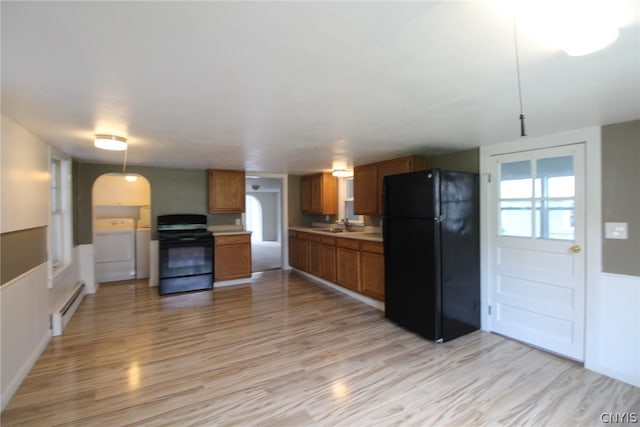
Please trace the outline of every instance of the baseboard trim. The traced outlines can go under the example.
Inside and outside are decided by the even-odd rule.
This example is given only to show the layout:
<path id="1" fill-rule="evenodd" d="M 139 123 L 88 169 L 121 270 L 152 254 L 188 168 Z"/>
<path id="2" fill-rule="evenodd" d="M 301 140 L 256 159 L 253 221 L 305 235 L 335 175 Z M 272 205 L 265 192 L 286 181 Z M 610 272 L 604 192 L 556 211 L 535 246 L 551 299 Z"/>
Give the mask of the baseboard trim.
<path id="1" fill-rule="evenodd" d="M 349 296 L 357 300 L 384 312 L 385 308 L 384 303 L 365 296 L 342 287 L 338 285 L 308 273 L 295 268 L 290 269 L 310 279 L 315 282 L 333 289 L 339 292 Z"/>

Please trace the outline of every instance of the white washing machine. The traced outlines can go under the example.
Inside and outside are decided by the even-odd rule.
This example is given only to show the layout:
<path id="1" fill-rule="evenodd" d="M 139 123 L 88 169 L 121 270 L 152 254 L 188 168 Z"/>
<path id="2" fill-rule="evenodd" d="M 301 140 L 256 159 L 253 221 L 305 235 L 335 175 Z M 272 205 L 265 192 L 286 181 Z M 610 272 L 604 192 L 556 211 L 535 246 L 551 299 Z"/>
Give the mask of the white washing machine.
<path id="1" fill-rule="evenodd" d="M 97 282 L 107 282 L 134 279 L 136 276 L 136 244 L 135 221 L 130 218 L 111 218 L 107 219 L 97 219 L 94 224 L 95 234 L 94 242 L 95 264 L 95 273 Z"/>

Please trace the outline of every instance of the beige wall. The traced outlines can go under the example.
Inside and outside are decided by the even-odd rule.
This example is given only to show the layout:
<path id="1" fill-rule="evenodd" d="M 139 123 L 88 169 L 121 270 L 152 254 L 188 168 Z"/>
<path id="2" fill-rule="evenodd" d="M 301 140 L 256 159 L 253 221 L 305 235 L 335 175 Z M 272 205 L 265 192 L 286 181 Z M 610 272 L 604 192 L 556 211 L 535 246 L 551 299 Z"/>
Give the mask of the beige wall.
<path id="1" fill-rule="evenodd" d="M 0 289 L 0 406 L 4 407 L 49 341 L 51 335 L 49 323 L 49 315 L 78 281 L 77 265 L 75 261 L 54 278 L 50 278 L 46 247 L 49 221 L 49 195 L 50 179 L 49 168 L 50 148 L 48 144 L 7 116 L 2 115 L 2 134 L 0 139 L 1 175 L 1 251 L 2 285 Z"/>
<path id="2" fill-rule="evenodd" d="M 602 127 L 602 222 L 627 222 L 629 239 L 625 240 L 616 240 L 603 238 L 603 272 L 635 276 L 640 276 L 640 120 L 636 120 Z"/>

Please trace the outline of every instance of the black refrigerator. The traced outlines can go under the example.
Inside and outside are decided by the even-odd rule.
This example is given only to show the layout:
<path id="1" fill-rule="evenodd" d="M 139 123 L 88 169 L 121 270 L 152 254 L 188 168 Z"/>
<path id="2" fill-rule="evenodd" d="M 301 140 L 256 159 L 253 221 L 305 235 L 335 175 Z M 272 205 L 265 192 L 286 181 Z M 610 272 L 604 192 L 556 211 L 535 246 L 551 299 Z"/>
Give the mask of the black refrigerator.
<path id="1" fill-rule="evenodd" d="M 388 176 L 383 179 L 383 215 L 382 222 L 385 274 L 385 316 L 396 324 L 423 337 L 436 342 L 448 341 L 478 329 L 480 325 L 479 194 L 479 179 L 477 174 L 433 169 L 424 171 Z"/>

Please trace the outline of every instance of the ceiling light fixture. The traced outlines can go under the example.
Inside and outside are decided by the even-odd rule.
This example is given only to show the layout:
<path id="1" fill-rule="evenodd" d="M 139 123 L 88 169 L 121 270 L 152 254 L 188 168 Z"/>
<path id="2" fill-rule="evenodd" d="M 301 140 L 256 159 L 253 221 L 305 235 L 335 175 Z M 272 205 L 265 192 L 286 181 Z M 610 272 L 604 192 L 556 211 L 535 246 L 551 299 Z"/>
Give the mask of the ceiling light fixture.
<path id="1" fill-rule="evenodd" d="M 353 176 L 353 172 L 352 170 L 344 169 L 335 169 L 331 172 L 334 177 L 343 178 L 351 177 Z"/>
<path id="2" fill-rule="evenodd" d="M 138 177 L 137 175 L 125 175 L 124 179 L 129 182 L 133 182 L 137 181 Z"/>
<path id="3" fill-rule="evenodd" d="M 125 138 L 113 135 L 101 134 L 96 134 L 94 142 L 95 147 L 106 150 L 119 151 L 123 151 L 127 150 L 127 143 Z"/>

